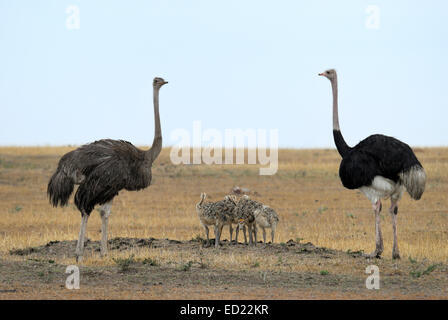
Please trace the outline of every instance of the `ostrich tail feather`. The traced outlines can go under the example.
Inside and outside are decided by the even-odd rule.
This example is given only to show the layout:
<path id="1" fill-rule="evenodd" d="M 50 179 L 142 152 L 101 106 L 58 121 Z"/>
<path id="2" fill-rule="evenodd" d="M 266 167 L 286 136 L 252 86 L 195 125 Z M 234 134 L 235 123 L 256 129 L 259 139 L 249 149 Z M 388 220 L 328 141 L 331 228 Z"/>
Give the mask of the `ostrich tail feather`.
<path id="1" fill-rule="evenodd" d="M 399 174 L 401 180 L 407 191 L 412 198 L 416 200 L 420 199 L 425 189 L 426 179 L 426 174 L 424 170 L 421 166 L 416 165 L 405 171 Z"/>
<path id="2" fill-rule="evenodd" d="M 72 177 L 68 176 L 61 170 L 57 170 L 53 175 L 48 183 L 47 192 L 50 202 L 54 207 L 67 205 L 69 197 L 73 191 L 74 187 L 74 181 Z"/>

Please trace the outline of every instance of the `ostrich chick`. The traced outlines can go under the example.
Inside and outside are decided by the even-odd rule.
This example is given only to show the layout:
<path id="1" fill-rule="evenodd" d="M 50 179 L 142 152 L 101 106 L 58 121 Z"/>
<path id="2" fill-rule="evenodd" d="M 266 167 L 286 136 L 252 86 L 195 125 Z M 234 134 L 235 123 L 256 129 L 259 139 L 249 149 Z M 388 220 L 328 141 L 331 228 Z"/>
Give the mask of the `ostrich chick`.
<path id="1" fill-rule="evenodd" d="M 263 207 L 254 211 L 255 221 L 255 226 L 261 228 L 263 232 L 263 240 L 266 245 L 266 228 L 271 228 L 271 242 L 274 243 L 274 238 L 277 225 L 279 221 L 278 215 L 275 210 L 274 210 L 268 206 L 264 205 Z"/>

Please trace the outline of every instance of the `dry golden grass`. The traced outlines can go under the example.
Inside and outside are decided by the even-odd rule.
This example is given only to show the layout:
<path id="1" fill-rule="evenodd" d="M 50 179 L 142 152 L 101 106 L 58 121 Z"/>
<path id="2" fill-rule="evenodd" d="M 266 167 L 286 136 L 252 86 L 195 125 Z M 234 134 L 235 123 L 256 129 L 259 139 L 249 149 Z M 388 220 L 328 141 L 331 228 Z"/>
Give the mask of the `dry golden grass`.
<path id="1" fill-rule="evenodd" d="M 201 192 L 206 192 L 212 200 L 220 199 L 236 185 L 248 188 L 256 193 L 253 198 L 261 201 L 276 209 L 280 217 L 276 235 L 276 242 L 300 239 L 304 242 L 309 241 L 316 245 L 346 251 L 364 250 L 368 252 L 374 249 L 374 216 L 369 202 L 360 192 L 343 189 L 338 176 L 339 156 L 335 150 L 279 150 L 279 170 L 275 176 L 259 176 L 257 165 L 185 165 L 173 166 L 169 159 L 169 149 L 164 149 L 153 167 L 153 181 L 151 186 L 143 191 L 133 192 L 122 191 L 113 203 L 109 237 L 160 238 L 187 240 L 204 235 L 195 211 L 195 206 Z M 30 148 L 2 147 L 0 153 L 0 255 L 10 260 L 23 258 L 9 256 L 10 249 L 39 246 L 53 240 L 76 240 L 79 230 L 80 214 L 71 200 L 69 206 L 64 208 L 51 208 L 46 197 L 46 187 L 61 155 L 74 148 L 68 147 L 34 147 Z M 448 262 L 448 211 L 446 198 L 448 194 L 448 148 L 420 148 L 415 150 L 427 173 L 428 179 L 425 193 L 420 201 L 412 201 L 406 193 L 401 202 L 398 218 L 399 245 L 402 258 L 428 259 L 435 262 Z M 223 252 L 205 253 L 206 262 L 215 267 L 249 268 L 255 261 L 266 268 L 282 268 L 286 270 L 303 270 L 310 267 L 303 265 L 277 267 L 272 257 L 252 254 L 249 249 L 248 254 L 234 254 L 228 251 Z M 136 249 L 132 252 L 137 259 L 151 257 L 163 263 L 187 261 L 193 259 L 184 254 L 162 249 Z M 388 203 L 384 203 L 382 227 L 385 247 L 384 258 L 391 259 L 392 231 L 388 209 Z M 108 258 L 102 259 L 98 255 L 86 256 L 85 265 L 106 265 L 114 263 L 112 257 L 129 257 L 130 251 L 123 253 L 112 252 Z M 88 226 L 88 237 L 93 240 L 100 240 L 100 215 L 94 210 Z M 57 262 L 65 264 L 73 261 L 73 252 L 67 252 L 67 257 Z M 222 235 L 228 239 L 228 231 L 226 227 Z M 203 254 L 198 249 L 197 260 Z"/>

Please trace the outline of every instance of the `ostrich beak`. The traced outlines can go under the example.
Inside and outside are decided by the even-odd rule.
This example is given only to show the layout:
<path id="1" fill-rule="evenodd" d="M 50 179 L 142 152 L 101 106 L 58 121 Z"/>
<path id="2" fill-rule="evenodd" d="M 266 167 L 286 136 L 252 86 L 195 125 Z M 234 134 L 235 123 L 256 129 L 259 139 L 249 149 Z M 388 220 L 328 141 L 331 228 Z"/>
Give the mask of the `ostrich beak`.
<path id="1" fill-rule="evenodd" d="M 322 73 L 317 74 L 320 76 L 324 76 L 324 74 Z"/>
<path id="2" fill-rule="evenodd" d="M 164 84 L 167 84 L 168 82 L 169 81 L 164 81 L 163 85 Z"/>

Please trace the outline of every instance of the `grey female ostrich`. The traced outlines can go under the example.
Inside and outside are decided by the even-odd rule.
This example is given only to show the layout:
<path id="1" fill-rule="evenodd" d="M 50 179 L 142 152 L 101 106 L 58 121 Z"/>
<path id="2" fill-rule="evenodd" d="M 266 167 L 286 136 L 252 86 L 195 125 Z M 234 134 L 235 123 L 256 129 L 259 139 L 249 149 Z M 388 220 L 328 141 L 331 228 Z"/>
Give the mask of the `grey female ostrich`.
<path id="1" fill-rule="evenodd" d="M 103 139 L 80 147 L 64 155 L 60 160 L 56 171 L 49 181 L 47 192 L 50 202 L 54 207 L 67 205 L 69 198 L 73 191 L 75 184 L 79 185 L 75 195 L 74 201 L 81 214 L 82 220 L 75 254 L 77 262 L 82 260 L 86 229 L 89 216 L 95 205 L 99 204 L 102 222 L 101 255 L 107 254 L 107 225 L 113 198 L 123 189 L 131 191 L 140 190 L 149 186 L 151 181 L 151 168 L 152 164 L 159 154 L 162 146 L 162 140 L 159 110 L 159 90 L 167 82 L 161 78 L 156 77 L 153 81 L 153 93 L 155 128 L 155 133 L 153 143 L 150 149 L 146 151 L 140 150 L 129 142 L 120 140 Z"/>
<path id="2" fill-rule="evenodd" d="M 391 201 L 390 213 L 392 218 L 393 230 L 394 235 L 392 257 L 394 259 L 400 259 L 397 241 L 397 224 L 398 202 L 406 188 L 412 199 L 419 200 L 424 192 L 426 179 L 425 171 L 410 147 L 406 144 L 392 137 L 377 134 L 369 136 L 352 148 L 347 145 L 340 131 L 338 115 L 338 98 L 337 75 L 335 70 L 331 69 L 319 74 L 328 78 L 331 82 L 333 94 L 333 136 L 338 151 L 342 158 L 339 170 L 339 175 L 344 187 L 351 189 L 358 189 L 371 201 L 375 214 L 375 221 L 376 247 L 373 253 L 365 256 L 379 258 L 383 251 L 383 242 L 380 224 L 380 212 L 382 208 L 381 199 L 390 197 Z"/>

